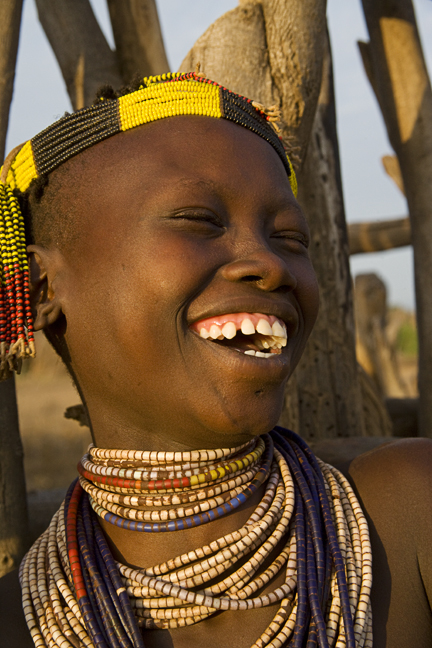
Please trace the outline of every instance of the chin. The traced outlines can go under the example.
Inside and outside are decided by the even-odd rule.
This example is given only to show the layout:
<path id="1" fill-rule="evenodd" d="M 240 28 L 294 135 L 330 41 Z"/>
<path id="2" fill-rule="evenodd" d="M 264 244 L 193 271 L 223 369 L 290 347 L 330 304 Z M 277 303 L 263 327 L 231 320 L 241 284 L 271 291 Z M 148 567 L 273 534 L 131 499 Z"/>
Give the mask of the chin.
<path id="1" fill-rule="evenodd" d="M 205 431 L 207 446 L 211 437 L 212 447 L 230 446 L 243 443 L 254 437 L 267 433 L 278 423 L 282 411 L 284 400 L 284 386 L 280 386 L 278 390 L 261 388 L 252 394 L 235 403 L 224 401 L 219 408 L 208 408 L 205 416 L 200 419 Z"/>

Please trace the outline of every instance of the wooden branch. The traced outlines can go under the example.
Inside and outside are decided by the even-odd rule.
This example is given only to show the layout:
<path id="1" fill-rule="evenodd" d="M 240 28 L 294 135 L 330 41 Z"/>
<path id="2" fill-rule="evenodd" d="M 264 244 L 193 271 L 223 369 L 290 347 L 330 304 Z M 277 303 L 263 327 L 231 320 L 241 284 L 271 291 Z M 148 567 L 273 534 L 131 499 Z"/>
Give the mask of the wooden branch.
<path id="1" fill-rule="evenodd" d="M 125 83 L 129 83 L 137 74 L 141 77 L 165 73 L 169 70 L 169 66 L 164 46 L 155 0 L 108 0 L 108 5 L 122 78 Z"/>
<path id="2" fill-rule="evenodd" d="M 412 0 L 362 0 L 363 7 L 370 37 L 369 52 L 374 81 L 373 87 L 385 121 L 389 139 L 398 158 L 410 214 L 414 255 L 417 321 L 419 340 L 419 435 L 432 436 L 432 317 L 432 301 L 430 297 L 430 280 L 432 270 L 432 92 L 418 34 Z"/>
<path id="3" fill-rule="evenodd" d="M 8 125 L 10 103 L 12 99 L 16 61 L 18 47 L 22 7 L 22 0 L 3 0 L 0 4 L 0 161 L 2 162 L 5 156 L 5 143 Z"/>
<path id="4" fill-rule="evenodd" d="M 351 255 L 362 253 L 381 251 L 411 245 L 411 229 L 410 220 L 407 216 L 406 218 L 373 222 L 353 223 L 348 225 L 349 250 Z"/>
<path id="5" fill-rule="evenodd" d="M 304 158 L 309 140 L 319 93 L 325 35 L 325 0 L 258 0 L 247 2 L 241 0 L 239 6 L 222 16 L 199 38 L 180 66 L 185 71 L 194 70 L 197 62 L 201 62 L 201 71 L 207 76 L 237 92 L 269 106 L 276 103 L 281 107 L 283 119 L 283 136 L 298 154 L 300 161 Z"/>
<path id="6" fill-rule="evenodd" d="M 74 110 L 91 104 L 99 87 L 105 84 L 109 84 L 118 89 L 123 84 L 115 54 L 110 48 L 98 24 L 88 0 L 36 0 L 39 18 L 59 64 Z"/>
<path id="7" fill-rule="evenodd" d="M 387 155 L 382 157 L 382 161 L 384 168 L 386 172 L 389 176 L 395 183 L 404 196 L 405 194 L 405 190 L 399 162 L 396 156 Z"/>
<path id="8" fill-rule="evenodd" d="M 25 481 L 23 463 L 23 451 L 19 432 L 14 377 L 0 384 L 0 577 L 16 567 L 27 549 L 28 525 Z M 22 9 L 22 0 L 3 0 L 0 4 L 0 157 L 3 161 L 8 122 L 10 104 L 12 97 Z"/>
<path id="9" fill-rule="evenodd" d="M 28 548 L 28 524 L 26 494 L 23 460 L 23 450 L 19 430 L 14 378 L 12 377 L 0 384 L 0 524 L 0 577 L 18 566 L 24 554 Z"/>

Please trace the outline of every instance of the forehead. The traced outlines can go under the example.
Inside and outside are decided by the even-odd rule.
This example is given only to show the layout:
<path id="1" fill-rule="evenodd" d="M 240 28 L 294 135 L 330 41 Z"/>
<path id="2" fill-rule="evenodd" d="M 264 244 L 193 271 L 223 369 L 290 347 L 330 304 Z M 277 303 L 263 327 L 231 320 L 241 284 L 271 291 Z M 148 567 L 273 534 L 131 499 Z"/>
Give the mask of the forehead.
<path id="1" fill-rule="evenodd" d="M 147 194 L 153 195 L 166 185 L 172 188 L 174 184 L 187 191 L 219 190 L 222 186 L 226 192 L 256 191 L 260 187 L 270 186 L 285 194 L 292 195 L 288 177 L 281 160 L 269 143 L 249 130 L 225 120 L 194 116 L 180 116 L 154 122 L 114 136 L 98 144 L 65 163 L 58 171 L 62 176 L 67 176 L 69 186 L 73 185 L 83 200 L 95 197 L 96 193 L 103 202 L 103 196 L 116 200 L 138 192 L 142 198 Z"/>

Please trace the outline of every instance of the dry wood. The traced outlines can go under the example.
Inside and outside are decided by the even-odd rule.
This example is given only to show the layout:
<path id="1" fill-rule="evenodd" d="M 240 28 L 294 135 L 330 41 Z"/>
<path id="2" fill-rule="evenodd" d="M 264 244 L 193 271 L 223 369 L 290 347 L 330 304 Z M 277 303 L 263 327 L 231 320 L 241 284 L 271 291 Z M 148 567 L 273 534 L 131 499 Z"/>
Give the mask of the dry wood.
<path id="1" fill-rule="evenodd" d="M 137 74 L 141 77 L 165 73 L 169 70 L 169 66 L 164 46 L 155 0 L 108 0 L 108 5 L 122 78 L 125 83 L 129 83 Z"/>
<path id="2" fill-rule="evenodd" d="M 116 88 L 122 86 L 122 81 L 117 60 L 114 52 L 110 48 L 101 30 L 88 0 L 36 0 L 39 18 L 57 59 L 74 109 L 78 109 L 91 104 L 99 87 L 105 84 L 109 84 Z"/>
<path id="3" fill-rule="evenodd" d="M 319 92 L 325 31 L 325 0 L 304 0 L 300 2 L 293 0 L 266 0 L 247 2 L 241 1 L 239 7 L 227 13 L 214 23 L 209 28 L 197 41 L 180 66 L 185 71 L 194 70 L 197 62 L 201 62 L 201 72 L 235 91 L 269 106 L 275 104 L 281 107 L 283 119 L 283 135 L 302 160 L 305 154 L 311 130 Z"/>
<path id="4" fill-rule="evenodd" d="M 10 103 L 12 99 L 16 60 L 18 47 L 20 26 L 22 9 L 22 0 L 3 0 L 0 4 L 0 157 L 2 162 L 5 155 L 5 143 L 8 124 Z"/>
<path id="5" fill-rule="evenodd" d="M 393 435 L 397 437 L 413 437 L 418 436 L 418 398 L 386 398 L 386 407 L 392 420 L 393 428 Z"/>
<path id="6" fill-rule="evenodd" d="M 355 282 L 355 306 L 357 338 L 357 357 L 365 370 L 374 382 L 377 390 L 382 398 L 388 397 L 401 398 L 408 395 L 408 391 L 400 373 L 397 361 L 388 339 L 386 330 L 387 320 L 387 293 L 385 284 L 375 273 L 357 275 Z"/>
<path id="7" fill-rule="evenodd" d="M 283 119 L 283 136 L 293 149 L 298 150 L 300 166 L 303 162 L 306 149 L 304 144 L 308 142 L 314 118 L 322 73 L 321 63 L 324 52 L 326 33 L 326 0 L 257 0 L 262 7 L 266 30 L 266 40 L 275 102 L 280 105 Z M 240 5 L 247 5 L 248 0 L 239 0 Z"/>
<path id="8" fill-rule="evenodd" d="M 298 410 L 299 428 L 301 435 L 310 440 L 348 436 L 380 436 L 389 434 L 390 430 L 383 404 L 378 398 L 371 399 L 370 393 L 362 388 L 356 361 L 352 287 L 348 262 L 348 247 L 338 151 L 332 71 L 330 47 L 324 55 L 324 65 L 320 97 L 304 166 L 299 177 L 299 200 L 308 218 L 311 231 L 311 242 L 310 251 L 319 282 L 321 299 L 319 316 L 303 357 L 295 373 L 298 399 Z M 365 426 L 365 410 L 376 412 L 372 426 Z M 285 409 L 283 420 L 288 425 L 291 421 L 291 412 Z"/>
<path id="9" fill-rule="evenodd" d="M 408 217 L 405 218 L 371 222 L 353 223 L 348 225 L 349 250 L 351 255 L 386 250 L 406 246 L 411 244 L 411 227 L 410 220 Z"/>
<path id="10" fill-rule="evenodd" d="M 405 195 L 405 188 L 404 188 L 402 176 L 398 159 L 395 155 L 387 155 L 382 157 L 382 161 L 384 168 L 386 172 L 389 176 L 395 183 L 401 192 Z"/>
<path id="11" fill-rule="evenodd" d="M 432 303 L 430 287 L 432 270 L 432 91 L 425 64 L 411 0 L 362 0 L 371 43 L 361 45 L 361 52 L 366 71 L 378 100 L 386 125 L 389 138 L 398 158 L 407 199 L 411 221 L 415 273 L 417 321 L 419 340 L 419 433 L 423 436 L 432 436 L 432 321 Z"/>
<path id="12" fill-rule="evenodd" d="M 14 378 L 0 384 L 0 577 L 17 566 L 27 547 L 28 529 L 26 495 L 23 462 L 23 451 L 19 431 Z M 22 0 L 3 0 L 0 4 L 0 157 L 3 161 L 9 113 L 9 109 L 12 96 L 22 8 Z"/>
<path id="13" fill-rule="evenodd" d="M 23 450 L 19 430 L 14 377 L 0 384 L 0 526 L 0 577 L 18 566 L 20 561 L 28 547 L 28 524 L 25 481 L 23 462 Z"/>

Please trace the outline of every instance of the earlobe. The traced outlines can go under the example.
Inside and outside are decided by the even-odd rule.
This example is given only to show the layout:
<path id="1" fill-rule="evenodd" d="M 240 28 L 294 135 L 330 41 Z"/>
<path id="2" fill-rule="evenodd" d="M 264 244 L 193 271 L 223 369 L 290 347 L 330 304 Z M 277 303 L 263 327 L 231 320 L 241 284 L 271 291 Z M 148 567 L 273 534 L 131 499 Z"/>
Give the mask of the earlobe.
<path id="1" fill-rule="evenodd" d="M 31 245 L 26 248 L 29 255 L 30 283 L 30 298 L 34 319 L 34 327 L 35 331 L 43 329 L 57 321 L 62 314 L 62 310 L 60 302 L 53 288 L 53 281 L 57 274 L 58 264 L 56 263 L 58 254 L 38 245 Z"/>

